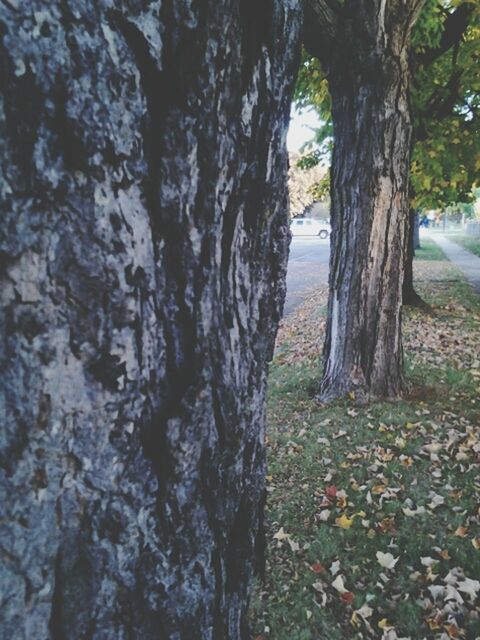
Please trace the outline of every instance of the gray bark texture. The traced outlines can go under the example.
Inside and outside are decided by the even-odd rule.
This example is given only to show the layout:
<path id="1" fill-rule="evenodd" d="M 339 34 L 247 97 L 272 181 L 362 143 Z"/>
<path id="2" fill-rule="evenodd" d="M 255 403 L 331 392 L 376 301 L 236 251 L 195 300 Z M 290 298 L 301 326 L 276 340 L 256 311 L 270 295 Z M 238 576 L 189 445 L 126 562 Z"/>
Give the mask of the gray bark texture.
<path id="1" fill-rule="evenodd" d="M 262 518 L 265 465 L 264 439 L 266 370 L 282 308 L 288 241 L 285 138 L 298 51 L 299 0 L 150 0 L 2 0 L 0 4 L 1 257 L 1 464 L 0 575 L 2 636 L 11 640 L 148 639 L 188 640 L 247 638 L 246 608 L 252 575 L 262 556 Z"/>
<path id="2" fill-rule="evenodd" d="M 311 51 L 319 57 L 327 74 L 332 100 L 334 147 L 331 173 L 332 223 L 330 271 L 330 287 L 324 370 L 319 395 L 325 401 L 351 393 L 360 402 L 372 397 L 395 397 L 401 394 L 404 384 L 401 315 L 403 272 L 408 220 L 408 182 L 412 126 L 409 105 L 409 52 L 410 32 L 421 5 L 417 0 L 347 0 L 343 5 L 329 1 L 328 6 L 337 8 L 329 16 L 330 31 L 334 29 L 335 39 L 330 46 L 315 47 L 311 25 L 306 28 L 306 37 Z"/>

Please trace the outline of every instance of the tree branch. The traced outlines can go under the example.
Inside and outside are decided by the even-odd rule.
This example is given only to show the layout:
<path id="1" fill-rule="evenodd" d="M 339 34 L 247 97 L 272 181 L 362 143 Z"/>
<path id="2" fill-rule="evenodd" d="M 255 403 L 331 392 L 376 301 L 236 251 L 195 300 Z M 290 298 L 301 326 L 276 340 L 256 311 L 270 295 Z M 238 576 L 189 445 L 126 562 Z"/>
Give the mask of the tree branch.
<path id="1" fill-rule="evenodd" d="M 416 57 L 416 62 L 426 67 L 430 65 L 439 57 L 460 41 L 470 22 L 470 19 L 475 8 L 475 3 L 467 2 L 458 7 L 454 12 L 449 14 L 444 23 L 444 28 L 439 45 L 429 49 Z"/>
<path id="2" fill-rule="evenodd" d="M 306 0 L 304 12 L 303 43 L 309 54 L 317 58 L 323 63 L 328 61 L 332 45 L 338 34 L 338 26 L 340 9 L 340 5 L 337 0 Z"/>

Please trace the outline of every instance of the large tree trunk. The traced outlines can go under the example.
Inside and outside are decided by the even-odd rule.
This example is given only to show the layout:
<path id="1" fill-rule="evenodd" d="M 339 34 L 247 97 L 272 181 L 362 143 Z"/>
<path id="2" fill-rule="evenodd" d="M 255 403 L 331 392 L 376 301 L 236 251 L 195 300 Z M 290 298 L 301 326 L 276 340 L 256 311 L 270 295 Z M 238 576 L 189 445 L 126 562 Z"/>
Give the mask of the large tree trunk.
<path id="1" fill-rule="evenodd" d="M 332 101 L 334 144 L 331 185 L 332 194 L 332 248 L 330 264 L 330 289 L 324 370 L 319 396 L 326 401 L 349 393 L 361 401 L 371 397 L 395 397 L 401 394 L 404 385 L 401 314 L 404 256 L 407 232 L 409 153 L 412 128 L 408 103 L 409 83 L 408 50 L 410 23 L 405 2 L 348 2 L 348 18 L 342 26 L 341 44 L 333 54 L 328 72 Z"/>
<path id="2" fill-rule="evenodd" d="M 256 4 L 248 0 L 160 0 L 152 2 L 75 0 L 17 2 L 0 3 L 1 34 L 2 213 L 1 245 L 2 341 L 2 436 L 1 629 L 8 639 L 217 640 L 248 638 L 245 613 L 251 579 L 260 550 L 264 470 L 264 411 L 266 369 L 283 303 L 288 239 L 285 139 L 298 46 L 299 0 L 279 0 Z"/>

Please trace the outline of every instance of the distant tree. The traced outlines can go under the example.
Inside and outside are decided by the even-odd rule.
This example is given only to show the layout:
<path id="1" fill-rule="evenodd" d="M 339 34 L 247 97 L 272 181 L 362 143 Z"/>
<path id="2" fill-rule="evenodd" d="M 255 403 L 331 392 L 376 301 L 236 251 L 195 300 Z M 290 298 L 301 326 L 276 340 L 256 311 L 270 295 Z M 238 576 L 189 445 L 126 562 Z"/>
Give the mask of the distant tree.
<path id="1" fill-rule="evenodd" d="M 410 204 L 416 208 L 441 208 L 455 202 L 469 202 L 472 197 L 472 185 L 477 181 L 480 170 L 480 4 L 467 1 L 455 3 L 455 8 L 442 0 L 428 0 L 413 31 L 411 65 L 413 71 L 412 84 L 412 114 L 414 123 L 411 174 L 413 192 Z M 309 153 L 304 153 L 301 166 L 309 168 L 320 162 L 329 163 L 333 144 L 331 101 L 327 80 L 318 61 L 305 51 L 295 90 L 295 101 L 298 107 L 314 107 L 324 122 L 315 133 L 309 145 Z"/>
<path id="2" fill-rule="evenodd" d="M 290 211 L 292 216 L 297 216 L 301 214 L 317 200 L 321 199 L 318 194 L 318 186 L 322 181 L 328 171 L 319 164 L 316 163 L 310 167 L 305 167 L 302 162 L 302 157 L 297 154 L 290 154 L 290 164 L 288 178 L 288 183 L 290 206 Z"/>
<path id="3" fill-rule="evenodd" d="M 407 224 L 405 213 L 408 207 L 410 151 L 412 128 L 409 105 L 411 33 L 424 0 L 307 0 L 304 28 L 304 43 L 308 53 L 320 62 L 305 61 L 297 95 L 302 100 L 313 76 L 319 82 L 319 104 L 331 103 L 331 116 L 325 120 L 332 129 L 334 142 L 331 175 L 331 216 L 332 224 L 329 296 L 324 372 L 319 388 L 320 398 L 327 400 L 349 393 L 360 399 L 376 396 L 397 397 L 404 388 L 403 355 L 401 335 L 401 300 Z"/>
<path id="4" fill-rule="evenodd" d="M 473 201 L 473 188 L 480 172 L 480 4 L 469 2 L 457 3 L 455 10 L 447 11 L 447 3 L 430 0 L 423 11 L 414 34 L 415 55 L 412 59 L 413 73 L 412 109 L 414 120 L 413 150 L 411 168 L 412 187 L 410 204 L 411 210 L 434 209 L 444 209 L 455 203 Z M 423 306 L 423 302 L 413 287 L 413 244 L 410 232 L 403 289 L 403 303 Z"/>
<path id="5" fill-rule="evenodd" d="M 301 14 L 299 0 L 276 0 L 266 3 L 232 0 L 18 1 L 0 2 L 0 112 L 1 144 L 0 189 L 1 393 L 1 636 L 10 640 L 236 640 L 249 638 L 246 610 L 253 570 L 261 566 L 265 462 L 265 406 L 266 370 L 283 304 L 288 235 L 286 130 L 298 57 Z"/>
<path id="6" fill-rule="evenodd" d="M 379 252 L 380 263 L 391 254 L 389 243 L 404 240 L 402 251 L 405 268 L 405 278 L 400 267 L 399 276 L 404 282 L 402 297 L 409 302 L 420 300 L 413 289 L 412 270 L 413 250 L 409 240 L 409 209 L 436 205 L 452 198 L 465 199 L 478 172 L 479 157 L 478 114 L 479 35 L 478 22 L 479 5 L 464 2 L 454 8 L 444 2 L 429 0 L 423 9 L 412 36 L 412 47 L 408 57 L 408 67 L 413 73 L 413 91 L 410 103 L 413 107 L 413 128 L 410 144 L 414 146 L 411 166 L 412 186 L 407 199 L 403 199 L 405 226 L 387 224 L 391 234 L 394 229 L 397 236 L 388 240 L 388 234 L 384 234 L 385 248 Z M 335 57 L 334 48 L 322 52 L 315 44 L 315 20 L 312 16 L 306 26 L 306 42 L 308 51 L 304 55 L 296 88 L 295 99 L 298 107 L 314 106 L 324 122 L 312 142 L 310 152 L 303 160 L 306 167 L 330 156 L 334 140 L 344 135 L 343 128 L 351 131 L 351 150 L 358 158 L 357 169 L 369 165 L 356 136 L 364 133 L 365 123 L 347 125 L 335 121 L 335 111 L 332 107 L 336 77 L 335 65 L 328 63 L 329 56 Z M 366 326 L 375 326 L 375 320 L 366 318 L 369 313 L 382 315 L 379 304 L 364 304 L 356 307 L 364 320 L 357 320 L 357 329 L 351 332 L 349 320 L 337 318 L 336 340 L 343 345 L 350 361 L 345 370 L 355 370 L 354 378 L 368 387 L 374 370 L 385 360 L 372 356 L 373 362 L 365 353 L 358 359 L 360 366 L 354 365 L 352 339 L 361 342 L 360 352 L 370 349 L 372 355 L 379 346 L 361 336 L 371 335 L 375 343 L 382 334 L 366 331 Z M 357 281 L 368 282 L 372 276 L 366 254 L 369 250 L 369 242 L 354 242 L 350 233 L 352 221 L 356 219 L 354 206 L 343 206 L 347 203 L 344 198 L 339 204 L 338 216 L 346 216 L 340 225 L 343 235 L 334 234 L 332 240 L 333 257 L 342 243 L 347 247 L 359 273 Z M 351 3 L 312 3 L 311 12 L 318 11 L 321 19 L 329 15 L 340 16 L 340 20 L 347 20 L 354 10 Z M 392 332 L 386 332 L 395 345 L 401 308 L 395 304 L 384 317 L 392 324 Z M 396 347 L 392 350 L 396 355 L 392 361 L 397 383 L 392 384 L 392 389 L 402 387 L 401 352 Z M 322 385 L 324 392 L 328 389 L 327 379 L 333 380 L 335 367 L 328 364 L 331 347 L 326 339 L 327 367 Z M 362 194 L 349 172 L 339 175 L 339 181 Z M 374 205 L 367 205 L 357 196 L 357 210 L 366 209 L 364 214 L 368 221 Z M 334 276 L 336 266 L 345 277 L 344 261 L 333 258 Z M 370 177 L 362 190 L 377 189 L 375 180 Z M 318 187 L 322 193 L 331 186 L 325 179 Z M 374 82 L 374 73 L 365 72 L 367 85 Z M 385 292 L 386 279 L 382 276 L 376 280 Z M 358 115 L 364 112 L 363 105 L 358 104 L 353 108 Z M 364 47 L 359 45 L 358 52 L 362 53 L 368 39 L 364 33 Z M 385 205 L 384 218 L 392 221 Z M 332 193 L 340 187 L 332 180 Z M 358 54 L 347 47 L 353 60 Z M 335 152 L 331 175 L 335 177 Z M 388 392 L 380 382 L 378 392 Z M 387 288 L 396 287 L 394 277 Z M 342 167 L 343 157 L 339 157 L 336 162 Z M 338 279 L 331 284 L 338 288 Z M 359 17 L 363 25 L 367 18 Z M 369 289 L 376 296 L 374 287 Z M 355 290 L 350 294 L 355 298 Z"/>

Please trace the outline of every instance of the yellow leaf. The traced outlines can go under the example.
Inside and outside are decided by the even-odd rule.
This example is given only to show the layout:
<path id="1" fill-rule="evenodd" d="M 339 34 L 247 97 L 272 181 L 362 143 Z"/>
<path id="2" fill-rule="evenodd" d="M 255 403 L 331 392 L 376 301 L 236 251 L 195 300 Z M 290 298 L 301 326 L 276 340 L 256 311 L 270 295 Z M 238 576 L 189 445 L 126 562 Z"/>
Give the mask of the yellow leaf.
<path id="1" fill-rule="evenodd" d="M 340 527 L 344 529 L 348 529 L 352 526 L 354 521 L 353 519 L 354 518 L 350 519 L 344 514 L 343 515 L 335 520 L 335 523 Z"/>
<path id="2" fill-rule="evenodd" d="M 385 485 L 381 484 L 382 485 L 375 485 L 371 490 L 373 494 L 383 494 L 387 488 Z"/>
<path id="3" fill-rule="evenodd" d="M 426 620 L 426 621 L 428 625 L 431 630 L 437 630 L 441 628 L 438 622 L 435 618 L 430 618 Z"/>
<path id="4" fill-rule="evenodd" d="M 386 618 L 382 618 L 378 623 L 378 627 L 381 629 L 386 629 L 391 628 L 391 626 Z"/>
<path id="5" fill-rule="evenodd" d="M 336 502 L 336 506 L 340 509 L 345 509 L 348 503 L 348 500 L 346 496 L 337 494 Z"/>

